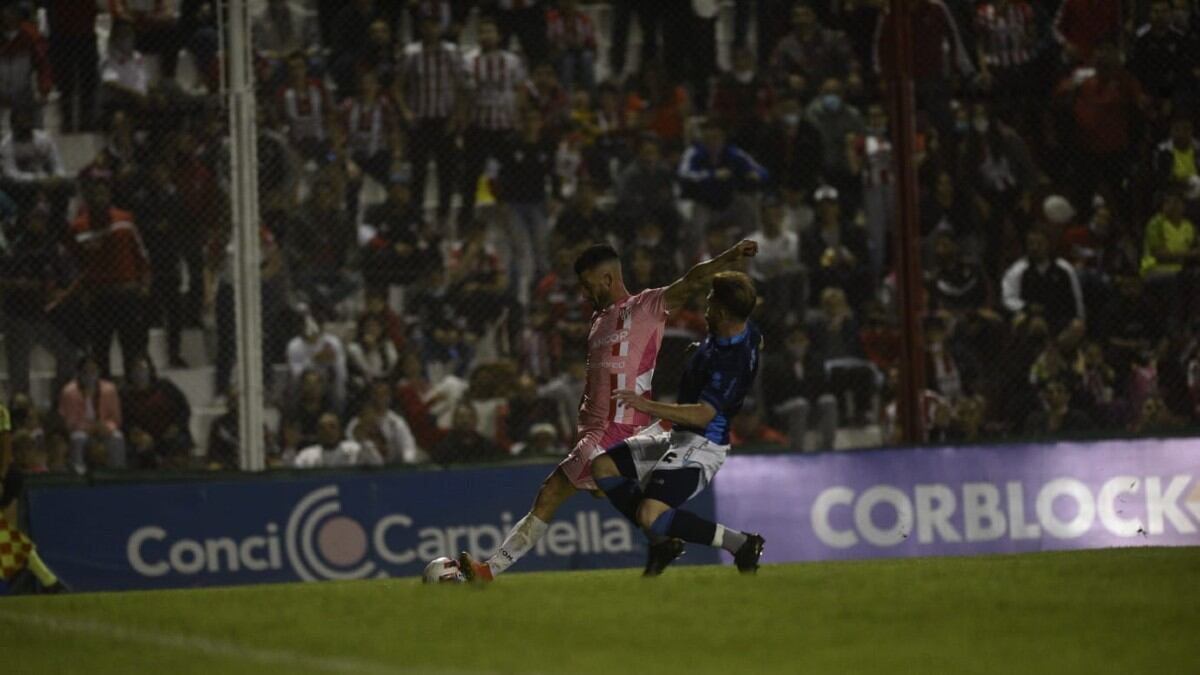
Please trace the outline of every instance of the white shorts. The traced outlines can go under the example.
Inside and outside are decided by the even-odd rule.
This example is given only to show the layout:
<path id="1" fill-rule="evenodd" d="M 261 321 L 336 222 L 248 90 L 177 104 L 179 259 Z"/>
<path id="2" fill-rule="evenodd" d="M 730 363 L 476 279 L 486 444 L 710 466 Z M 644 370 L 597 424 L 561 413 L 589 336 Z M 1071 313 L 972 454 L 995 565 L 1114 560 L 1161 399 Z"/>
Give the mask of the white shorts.
<path id="1" fill-rule="evenodd" d="M 687 431 L 665 431 L 660 428 L 650 427 L 644 432 L 629 438 L 625 442 L 630 449 L 637 472 L 637 478 L 647 497 L 661 501 L 674 507 L 686 502 L 708 486 L 723 464 L 728 454 L 729 446 L 715 444 L 703 436 Z"/>
<path id="2" fill-rule="evenodd" d="M 664 433 L 662 427 L 656 422 L 639 430 L 631 425 L 611 424 L 603 428 L 589 430 L 583 434 L 571 452 L 559 465 L 567 478 L 578 490 L 598 490 L 591 472 L 591 464 L 595 457 L 603 454 L 608 447 L 642 434 L 656 433 Z M 667 448 L 650 445 L 635 449 L 630 446 L 640 476 L 643 469 L 648 473 Z"/>

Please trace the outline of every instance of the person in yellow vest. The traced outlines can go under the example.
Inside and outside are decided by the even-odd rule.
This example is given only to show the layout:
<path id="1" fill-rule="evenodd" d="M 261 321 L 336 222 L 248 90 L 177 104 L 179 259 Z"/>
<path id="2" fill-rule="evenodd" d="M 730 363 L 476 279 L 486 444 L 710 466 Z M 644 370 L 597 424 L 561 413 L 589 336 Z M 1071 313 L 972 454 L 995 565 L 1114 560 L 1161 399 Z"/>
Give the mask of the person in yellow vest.
<path id="1" fill-rule="evenodd" d="M 6 584 L 8 593 L 12 595 L 37 592 L 50 593 L 64 592 L 66 588 L 41 559 L 32 540 L 12 524 L 16 521 L 16 506 L 22 483 L 21 475 L 14 465 L 12 453 L 12 421 L 8 408 L 0 402 L 0 506 L 0 579 Z"/>
<path id="2" fill-rule="evenodd" d="M 1169 137 L 1158 145 L 1155 151 L 1154 160 L 1156 178 L 1159 184 L 1190 185 L 1200 174 L 1200 139 L 1195 138 L 1193 120 L 1185 113 L 1179 113 L 1171 120 Z"/>
<path id="3" fill-rule="evenodd" d="M 1185 266 L 1200 263 L 1200 248 L 1197 244 L 1195 225 L 1184 216 L 1184 201 L 1182 191 L 1175 186 L 1165 192 L 1159 212 L 1152 217 L 1146 226 L 1141 267 L 1143 276 L 1149 281 L 1166 276 L 1175 277 Z"/>
<path id="4" fill-rule="evenodd" d="M 1196 310 L 1200 310 L 1200 262 L 1200 245 L 1193 222 L 1186 217 L 1183 187 L 1173 186 L 1165 192 L 1159 212 L 1149 220 L 1145 230 L 1141 270 L 1150 294 L 1157 297 L 1161 307 L 1169 312 L 1173 317 L 1188 320 Z"/>

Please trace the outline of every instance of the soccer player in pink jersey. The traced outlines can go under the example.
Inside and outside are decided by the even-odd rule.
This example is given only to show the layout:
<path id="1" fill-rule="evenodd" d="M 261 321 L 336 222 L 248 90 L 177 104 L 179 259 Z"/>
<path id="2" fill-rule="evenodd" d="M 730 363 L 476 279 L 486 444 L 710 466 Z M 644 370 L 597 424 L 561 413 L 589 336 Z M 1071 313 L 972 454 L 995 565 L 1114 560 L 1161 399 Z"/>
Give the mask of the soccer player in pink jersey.
<path id="1" fill-rule="evenodd" d="M 599 491 L 591 472 L 591 461 L 608 448 L 634 435 L 651 422 L 650 416 L 612 397 L 615 390 L 630 390 L 649 396 L 657 356 L 669 313 L 683 306 L 691 296 L 705 292 L 715 274 L 735 269 L 742 259 L 756 255 L 757 243 L 745 239 L 716 258 L 693 266 L 684 276 L 667 287 L 648 289 L 633 296 L 625 287 L 619 255 L 611 246 L 596 243 L 580 254 L 575 263 L 575 272 L 595 308 L 588 337 L 586 389 L 579 410 L 575 447 L 542 484 L 530 512 L 514 526 L 491 559 L 477 563 L 467 551 L 460 554 L 460 566 L 470 580 L 490 581 L 534 547 L 545 532 L 558 507 L 579 490 Z M 642 457 L 634 459 L 652 464 L 657 457 Z"/>

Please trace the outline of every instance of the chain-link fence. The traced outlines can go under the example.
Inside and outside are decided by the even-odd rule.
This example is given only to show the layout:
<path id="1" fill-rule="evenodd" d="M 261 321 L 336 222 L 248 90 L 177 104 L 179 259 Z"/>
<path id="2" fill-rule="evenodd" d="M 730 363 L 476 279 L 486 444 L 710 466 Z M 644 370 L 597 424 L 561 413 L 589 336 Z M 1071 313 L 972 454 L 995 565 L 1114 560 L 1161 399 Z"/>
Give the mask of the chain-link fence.
<path id="1" fill-rule="evenodd" d="M 591 314 L 571 267 L 582 246 L 606 240 L 620 251 L 630 292 L 670 283 L 695 263 L 747 236 L 762 246 L 748 270 L 758 283 L 769 349 L 754 400 L 732 425 L 735 445 L 810 450 L 877 445 L 899 439 L 896 405 L 901 358 L 895 267 L 896 166 L 886 98 L 896 75 L 889 16 L 876 0 L 808 3 L 777 0 L 580 3 L 568 0 L 253 2 L 262 327 L 269 467 L 483 461 L 563 455 L 573 443 Z M 1200 16 L 1187 1 L 1136 3 L 917 0 L 912 6 L 920 234 L 924 275 L 925 417 L 929 442 L 1182 432 L 1200 422 L 1196 216 L 1200 194 L 1194 122 L 1200 60 Z M 32 444 L 22 460 L 28 471 L 238 466 L 235 280 L 223 8 L 212 2 L 50 0 L 3 3 L 0 100 L 9 120 L 1 150 L 4 384 Z M 701 297 L 670 319 L 652 384 L 656 397 L 673 397 L 689 343 L 706 334 Z"/>

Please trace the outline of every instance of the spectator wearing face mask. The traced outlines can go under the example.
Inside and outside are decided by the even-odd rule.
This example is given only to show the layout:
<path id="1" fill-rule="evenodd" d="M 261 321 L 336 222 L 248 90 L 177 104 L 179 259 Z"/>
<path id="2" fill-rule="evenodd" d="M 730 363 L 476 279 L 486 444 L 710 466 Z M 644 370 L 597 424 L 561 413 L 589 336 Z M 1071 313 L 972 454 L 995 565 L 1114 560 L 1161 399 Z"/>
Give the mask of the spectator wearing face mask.
<path id="1" fill-rule="evenodd" d="M 830 183 L 844 191 L 857 187 L 857 178 L 851 168 L 846 150 L 848 137 L 862 135 L 866 126 L 858 109 L 845 102 L 843 82 L 835 78 L 829 78 L 821 86 L 820 94 L 810 103 L 805 112 L 808 120 L 821 134 L 824 177 Z"/>
<path id="2" fill-rule="evenodd" d="M 806 118 L 797 99 L 793 95 L 776 100 L 772 116 L 761 135 L 755 152 L 772 177 L 771 186 L 784 192 L 810 194 L 817 186 L 824 171 L 824 149 L 822 133 Z"/>
<path id="3" fill-rule="evenodd" d="M 1019 134 L 996 118 L 988 104 L 980 102 L 970 106 L 971 125 L 961 149 L 961 170 L 974 192 L 985 200 L 988 225 L 989 246 L 999 246 L 998 232 L 1004 229 L 1004 220 L 1016 209 L 1017 203 L 1034 189 L 1038 174 L 1028 147 Z"/>

